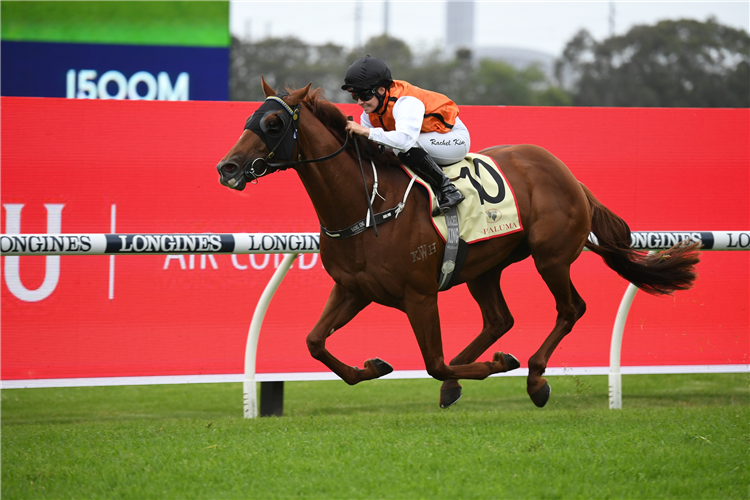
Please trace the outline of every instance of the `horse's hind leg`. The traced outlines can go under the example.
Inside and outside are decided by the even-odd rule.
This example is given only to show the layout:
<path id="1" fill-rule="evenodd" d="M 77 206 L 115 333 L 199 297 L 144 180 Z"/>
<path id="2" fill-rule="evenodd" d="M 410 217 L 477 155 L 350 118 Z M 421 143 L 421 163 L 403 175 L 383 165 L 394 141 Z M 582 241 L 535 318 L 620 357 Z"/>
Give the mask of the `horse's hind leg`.
<path id="1" fill-rule="evenodd" d="M 325 347 L 326 339 L 336 330 L 341 328 L 351 320 L 365 307 L 370 304 L 370 301 L 352 293 L 338 284 L 335 283 L 321 316 L 307 337 L 307 343 L 309 351 L 314 358 L 320 361 L 347 383 L 352 385 L 362 381 L 377 378 L 392 372 L 393 368 L 387 363 L 377 358 L 365 361 L 364 369 L 359 369 L 345 364 L 331 354 Z"/>
<path id="2" fill-rule="evenodd" d="M 461 365 L 474 362 L 498 340 L 503 335 L 512 328 L 514 321 L 500 288 L 500 279 L 503 268 L 499 266 L 472 280 L 467 282 L 467 287 L 482 311 L 483 329 L 475 339 L 455 357 L 451 360 L 450 365 Z M 461 396 L 461 386 L 458 380 L 450 379 L 443 382 L 440 395 L 440 408 L 446 408 L 455 403 Z M 516 358 L 511 355 L 503 353 L 496 353 L 495 358 L 501 359 L 507 366 L 507 372 L 520 366 Z"/>
<path id="3" fill-rule="evenodd" d="M 437 302 L 437 295 L 433 293 L 421 293 L 407 287 L 403 302 L 403 306 L 413 330 L 425 363 L 428 374 L 434 378 L 443 381 L 450 379 L 483 379 L 495 373 L 506 371 L 507 367 L 503 359 L 496 358 L 491 361 L 451 365 L 445 364 Z"/>
<path id="4" fill-rule="evenodd" d="M 556 322 L 553 329 L 537 352 L 529 360 L 529 372 L 527 380 L 527 391 L 535 405 L 542 407 L 547 403 L 550 393 L 550 386 L 542 376 L 552 354 L 559 343 L 572 329 L 575 324 L 585 311 L 585 303 L 573 286 L 570 277 L 570 265 L 557 262 L 553 258 L 551 262 L 536 262 L 538 270 L 556 300 L 557 314 Z"/>

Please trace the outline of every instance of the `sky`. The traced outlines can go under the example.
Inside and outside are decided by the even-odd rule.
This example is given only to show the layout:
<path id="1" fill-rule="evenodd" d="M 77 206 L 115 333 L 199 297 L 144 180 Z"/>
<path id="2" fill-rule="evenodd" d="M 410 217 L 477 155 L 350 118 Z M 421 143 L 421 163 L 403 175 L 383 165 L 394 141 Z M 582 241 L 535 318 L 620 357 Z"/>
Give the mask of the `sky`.
<path id="1" fill-rule="evenodd" d="M 660 20 L 686 18 L 704 21 L 713 15 L 722 24 L 750 32 L 750 1 L 561 1 L 515 1 L 475 0 L 474 42 L 476 46 L 496 46 L 534 49 L 559 57 L 565 45 L 581 28 L 585 28 L 599 41 L 610 36 L 610 12 L 614 9 L 614 34 L 621 35 L 637 24 L 654 24 Z M 234 36 L 255 41 L 271 36 L 278 37 L 295 36 L 310 44 L 323 44 L 329 42 L 351 48 L 385 32 L 385 0 L 230 0 L 230 31 Z M 388 35 L 404 40 L 418 54 L 443 46 L 445 38 L 447 1 L 388 0 Z M 355 22 L 357 10 L 361 21 Z"/>

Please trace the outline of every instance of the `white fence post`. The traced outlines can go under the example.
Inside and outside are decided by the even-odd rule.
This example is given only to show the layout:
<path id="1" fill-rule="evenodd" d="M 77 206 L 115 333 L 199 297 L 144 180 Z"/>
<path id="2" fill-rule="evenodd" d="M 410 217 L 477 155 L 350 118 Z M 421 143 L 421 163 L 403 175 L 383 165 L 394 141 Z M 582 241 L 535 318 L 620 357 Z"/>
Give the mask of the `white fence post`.
<path id="1" fill-rule="evenodd" d="M 620 368 L 621 364 L 621 349 L 624 329 L 629 311 L 631 305 L 638 289 L 635 285 L 629 284 L 619 306 L 612 333 L 610 352 L 609 391 L 609 409 L 622 409 L 622 384 Z"/>
<path id="2" fill-rule="evenodd" d="M 244 418 L 254 418 L 258 417 L 257 388 L 255 377 L 257 347 L 260 331 L 268 306 L 276 291 L 298 254 L 292 254 L 285 254 L 283 259 L 266 286 L 256 306 L 251 323 L 247 339 L 245 355 L 245 367 L 244 372 L 245 376 L 243 384 Z"/>

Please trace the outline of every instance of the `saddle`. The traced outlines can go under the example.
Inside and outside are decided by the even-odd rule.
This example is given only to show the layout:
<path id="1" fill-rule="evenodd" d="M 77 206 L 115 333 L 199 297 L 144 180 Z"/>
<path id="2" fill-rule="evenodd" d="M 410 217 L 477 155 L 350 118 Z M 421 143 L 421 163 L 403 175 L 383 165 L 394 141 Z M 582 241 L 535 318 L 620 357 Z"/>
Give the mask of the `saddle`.
<path id="1" fill-rule="evenodd" d="M 520 231 L 523 229 L 514 193 L 507 180 L 492 158 L 471 152 L 466 158 L 456 163 L 443 167 L 444 172 L 466 199 L 456 207 L 459 226 L 459 237 L 468 244 Z M 445 215 L 432 216 L 432 223 L 444 241 L 448 241 L 448 228 Z M 407 174 L 428 191 L 431 201 L 430 211 L 437 206 L 436 197 L 430 186 L 407 167 L 402 165 Z"/>
<path id="2" fill-rule="evenodd" d="M 514 193 L 507 180 L 492 158 L 482 155 L 470 153 L 466 158 L 454 164 L 442 167 L 445 174 L 464 196 L 465 200 L 442 215 L 432 215 L 432 224 L 446 244 L 443 260 L 438 279 L 439 290 L 446 290 L 456 284 L 468 249 L 468 244 L 516 232 L 523 230 Z M 436 196 L 430 186 L 406 166 L 402 165 L 407 174 L 427 190 L 431 199 L 430 212 L 439 205 Z"/>

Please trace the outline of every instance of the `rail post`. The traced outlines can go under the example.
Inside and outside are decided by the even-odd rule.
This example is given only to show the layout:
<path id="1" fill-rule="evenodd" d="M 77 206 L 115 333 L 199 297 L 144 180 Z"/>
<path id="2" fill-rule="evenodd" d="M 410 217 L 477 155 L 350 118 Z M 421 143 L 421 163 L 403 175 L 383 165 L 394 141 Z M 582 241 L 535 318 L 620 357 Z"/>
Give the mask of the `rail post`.
<path id="1" fill-rule="evenodd" d="M 293 262 L 297 257 L 298 253 L 285 254 L 282 261 L 267 284 L 256 306 L 252 319 L 246 343 L 244 377 L 243 386 L 244 418 L 254 418 L 258 417 L 257 388 L 255 377 L 257 346 L 261 328 L 266 312 L 271 300 Z"/>

